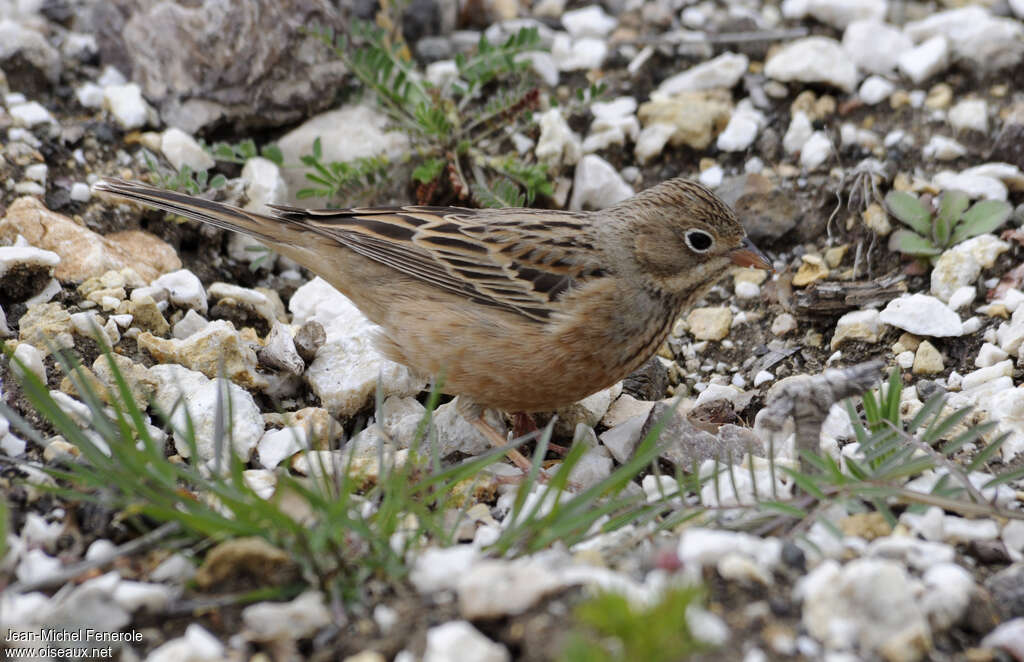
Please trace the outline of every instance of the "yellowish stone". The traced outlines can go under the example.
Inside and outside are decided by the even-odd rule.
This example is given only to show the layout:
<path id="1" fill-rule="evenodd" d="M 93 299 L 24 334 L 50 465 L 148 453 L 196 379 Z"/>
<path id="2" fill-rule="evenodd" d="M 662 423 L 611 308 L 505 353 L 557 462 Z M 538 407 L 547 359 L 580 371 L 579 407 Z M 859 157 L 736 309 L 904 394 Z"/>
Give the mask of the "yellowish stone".
<path id="1" fill-rule="evenodd" d="M 825 252 L 825 262 L 830 269 L 834 269 L 840 266 L 849 248 L 849 244 L 843 244 L 843 245 L 830 248 Z M 759 271 L 759 273 L 763 273 L 767 277 L 767 272 Z"/>
<path id="2" fill-rule="evenodd" d="M 887 213 L 878 203 L 871 203 L 862 213 L 862 218 L 865 225 L 876 233 L 881 236 L 886 236 L 892 232 L 892 226 Z"/>
<path id="3" fill-rule="evenodd" d="M 932 87 L 929 91 L 924 103 L 927 108 L 936 110 L 948 108 L 951 103 L 953 96 L 953 91 L 950 85 L 946 83 L 940 83 Z"/>
<path id="4" fill-rule="evenodd" d="M 734 285 L 744 282 L 749 282 L 758 285 L 763 284 L 768 277 L 768 272 L 762 269 L 748 268 L 740 268 L 733 271 Z"/>
<path id="5" fill-rule="evenodd" d="M 719 341 L 725 338 L 729 333 L 732 321 L 732 311 L 726 307 L 706 307 L 692 310 L 689 314 L 687 319 L 690 333 L 698 340 L 712 340 Z"/>
<path id="6" fill-rule="evenodd" d="M 829 270 L 824 261 L 820 256 L 812 255 L 805 255 L 802 259 L 802 264 L 793 279 L 792 284 L 797 287 L 802 287 L 825 278 L 829 275 Z"/>
<path id="7" fill-rule="evenodd" d="M 943 359 L 941 353 L 929 342 L 926 340 L 921 342 L 916 352 L 912 369 L 912 373 L 920 375 L 927 375 L 941 373 L 944 369 Z"/>

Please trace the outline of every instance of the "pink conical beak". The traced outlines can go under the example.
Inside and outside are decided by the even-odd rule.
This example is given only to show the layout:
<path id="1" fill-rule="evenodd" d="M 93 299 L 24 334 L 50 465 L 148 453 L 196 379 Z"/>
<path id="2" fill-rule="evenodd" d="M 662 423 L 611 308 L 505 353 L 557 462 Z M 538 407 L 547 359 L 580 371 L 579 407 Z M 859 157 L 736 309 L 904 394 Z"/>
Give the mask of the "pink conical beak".
<path id="1" fill-rule="evenodd" d="M 749 238 L 744 237 L 739 247 L 730 252 L 730 256 L 734 264 L 743 267 L 752 267 L 769 271 L 774 273 L 774 269 L 770 260 L 751 242 Z"/>

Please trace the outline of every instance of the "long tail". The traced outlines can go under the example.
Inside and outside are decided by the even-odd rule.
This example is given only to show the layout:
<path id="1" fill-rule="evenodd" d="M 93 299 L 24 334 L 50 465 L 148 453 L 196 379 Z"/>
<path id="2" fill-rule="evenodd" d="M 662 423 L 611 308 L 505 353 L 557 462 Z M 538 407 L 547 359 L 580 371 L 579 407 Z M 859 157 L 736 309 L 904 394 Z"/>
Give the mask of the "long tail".
<path id="1" fill-rule="evenodd" d="M 305 234 L 300 223 L 290 222 L 286 219 L 249 212 L 235 206 L 207 200 L 181 193 L 157 188 L 146 184 L 114 178 L 105 178 L 95 184 L 93 189 L 132 200 L 136 202 L 206 223 L 227 230 L 241 232 L 273 246 L 303 244 L 301 235 Z"/>

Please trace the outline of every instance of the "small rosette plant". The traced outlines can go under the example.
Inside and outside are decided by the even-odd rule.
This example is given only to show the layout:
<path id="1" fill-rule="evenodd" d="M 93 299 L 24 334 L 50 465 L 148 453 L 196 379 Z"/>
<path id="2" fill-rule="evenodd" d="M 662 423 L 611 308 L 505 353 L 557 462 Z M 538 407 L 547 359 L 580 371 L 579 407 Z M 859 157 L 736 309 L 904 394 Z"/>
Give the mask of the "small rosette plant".
<path id="1" fill-rule="evenodd" d="M 956 189 L 942 193 L 934 213 L 928 204 L 910 193 L 899 191 L 890 191 L 884 198 L 888 212 L 909 228 L 899 230 L 891 235 L 889 247 L 893 250 L 920 258 L 934 259 L 946 249 L 972 237 L 991 232 L 1003 225 L 1012 213 L 1012 206 L 1004 200 L 983 200 L 971 205 L 967 194 Z"/>

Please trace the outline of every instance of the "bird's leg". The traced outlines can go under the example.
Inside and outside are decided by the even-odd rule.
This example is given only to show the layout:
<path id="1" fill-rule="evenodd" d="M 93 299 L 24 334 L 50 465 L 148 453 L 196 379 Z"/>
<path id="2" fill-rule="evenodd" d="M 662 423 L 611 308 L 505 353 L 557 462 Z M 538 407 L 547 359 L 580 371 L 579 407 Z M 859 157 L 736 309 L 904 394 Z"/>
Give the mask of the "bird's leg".
<path id="1" fill-rule="evenodd" d="M 525 412 L 515 412 L 511 414 L 513 426 L 513 438 L 517 439 L 531 433 L 538 432 L 538 427 L 535 421 L 531 415 Z"/>
<path id="2" fill-rule="evenodd" d="M 517 439 L 538 432 L 539 428 L 532 414 L 524 412 L 515 412 L 511 414 L 513 429 L 512 438 Z M 548 450 L 564 457 L 570 450 L 566 447 L 549 441 L 548 446 Z"/>
<path id="3" fill-rule="evenodd" d="M 506 439 L 486 421 L 482 414 L 469 420 L 469 422 L 478 430 L 496 447 L 506 447 L 508 443 Z M 516 449 L 508 449 L 506 453 L 510 460 L 525 473 L 529 472 L 531 468 L 531 462 L 521 453 Z"/>
<path id="4" fill-rule="evenodd" d="M 485 409 L 467 398 L 459 397 L 456 407 L 457 411 L 479 431 L 495 447 L 502 448 L 508 445 L 507 438 L 488 423 L 484 417 Z M 507 449 L 507 455 L 511 461 L 525 473 L 529 472 L 532 466 L 530 461 L 516 449 Z"/>

